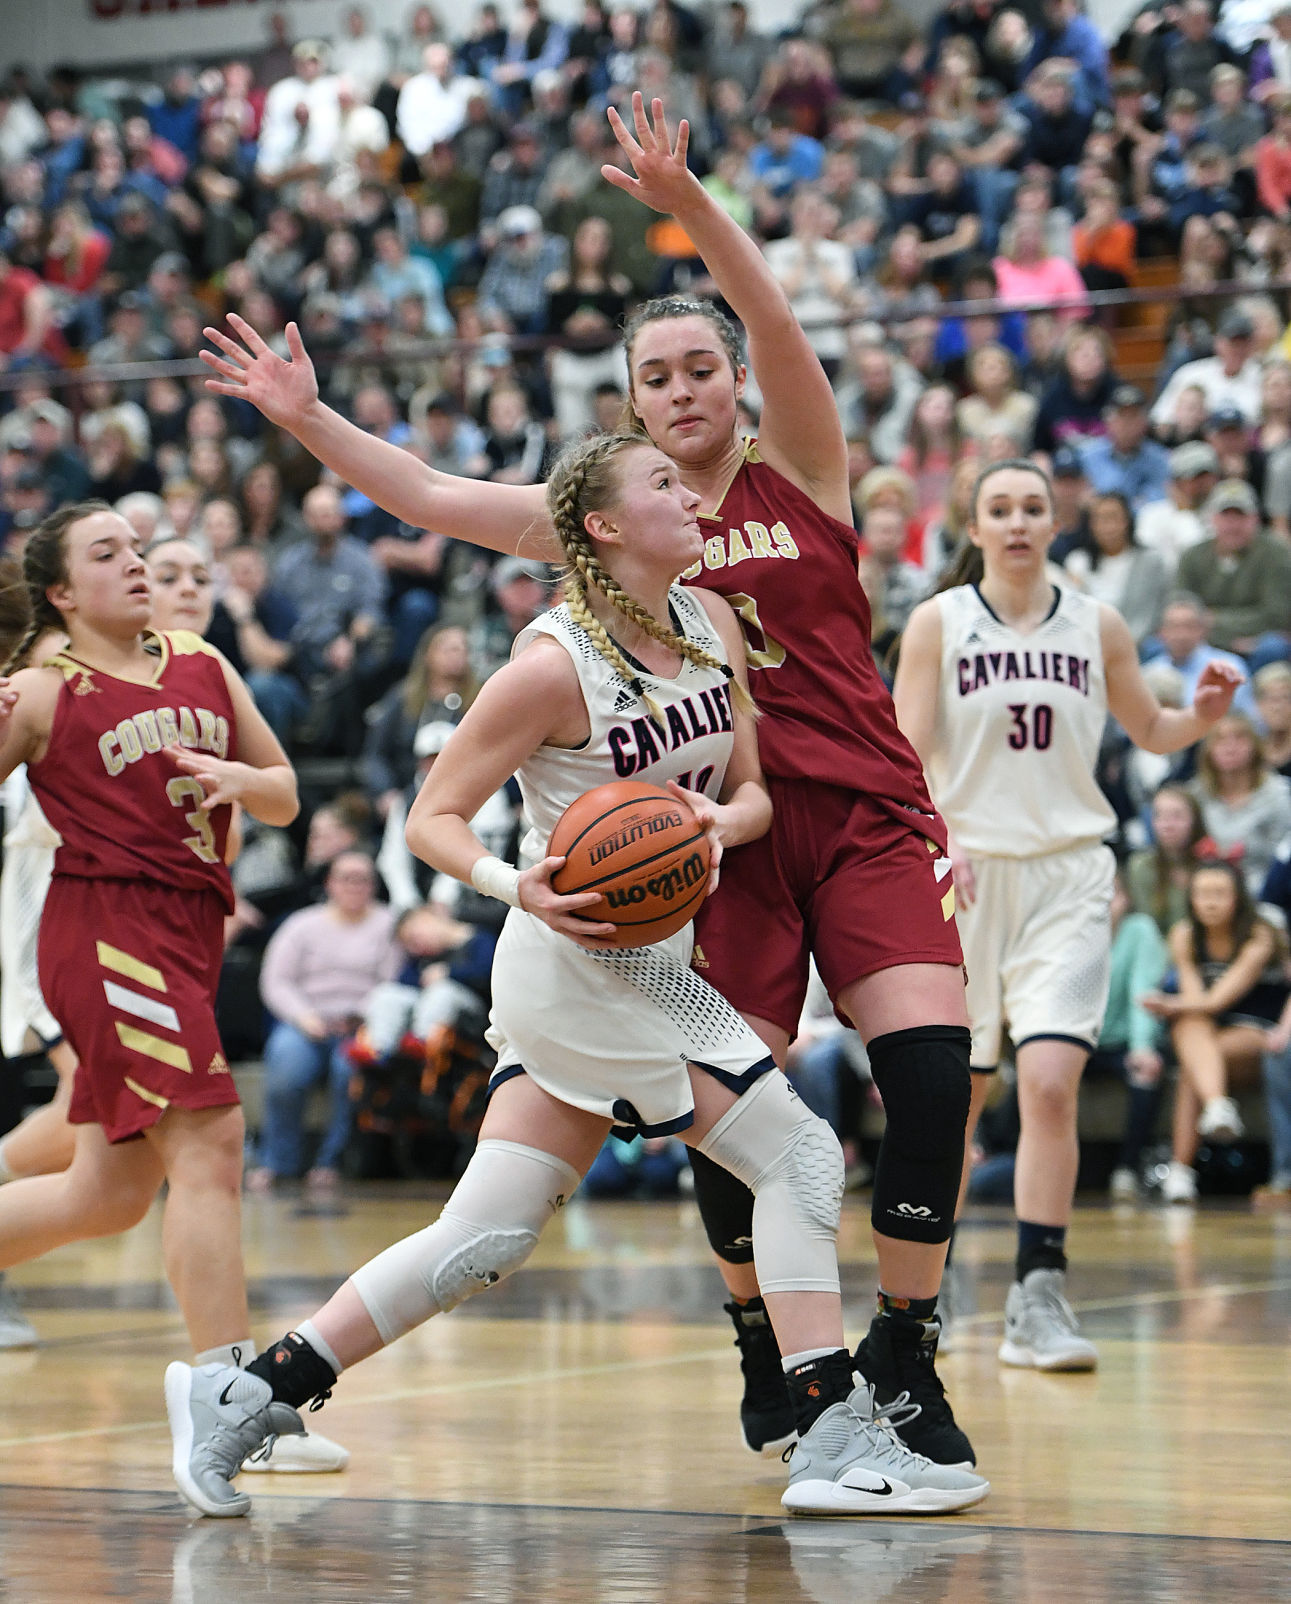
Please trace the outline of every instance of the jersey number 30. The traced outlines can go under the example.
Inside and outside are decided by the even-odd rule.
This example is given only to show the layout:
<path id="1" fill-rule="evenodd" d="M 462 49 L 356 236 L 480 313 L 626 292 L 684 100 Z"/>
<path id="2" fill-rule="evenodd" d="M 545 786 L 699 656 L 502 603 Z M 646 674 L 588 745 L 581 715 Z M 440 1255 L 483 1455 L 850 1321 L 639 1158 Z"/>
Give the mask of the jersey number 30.
<path id="1" fill-rule="evenodd" d="M 1053 726 L 1053 709 L 1047 704 L 1039 704 L 1032 708 L 1026 704 L 1009 704 L 1008 709 L 1013 721 L 1008 736 L 1008 745 L 1015 750 L 1023 750 L 1029 747 L 1038 751 L 1045 751 L 1051 746 Z"/>

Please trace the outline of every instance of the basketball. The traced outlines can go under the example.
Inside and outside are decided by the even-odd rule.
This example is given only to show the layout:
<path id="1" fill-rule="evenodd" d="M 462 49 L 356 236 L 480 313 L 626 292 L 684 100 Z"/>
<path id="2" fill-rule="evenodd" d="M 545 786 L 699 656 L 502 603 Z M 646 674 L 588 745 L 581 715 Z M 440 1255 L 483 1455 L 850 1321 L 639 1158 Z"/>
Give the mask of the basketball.
<path id="1" fill-rule="evenodd" d="M 552 878 L 553 887 L 563 895 L 596 890 L 603 901 L 580 912 L 582 918 L 613 923 L 619 930 L 614 946 L 637 947 L 659 942 L 679 931 L 694 917 L 707 891 L 710 862 L 709 841 L 691 809 L 665 789 L 642 781 L 624 780 L 591 789 L 569 806 L 554 826 L 547 853 L 567 860 Z"/>

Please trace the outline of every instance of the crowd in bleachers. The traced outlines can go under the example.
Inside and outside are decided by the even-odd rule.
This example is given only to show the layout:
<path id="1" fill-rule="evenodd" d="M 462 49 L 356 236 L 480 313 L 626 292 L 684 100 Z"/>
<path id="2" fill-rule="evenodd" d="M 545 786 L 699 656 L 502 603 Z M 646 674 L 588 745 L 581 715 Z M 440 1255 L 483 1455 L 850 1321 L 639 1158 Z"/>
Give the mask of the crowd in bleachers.
<path id="1" fill-rule="evenodd" d="M 353 7 L 335 39 L 291 41 L 277 15 L 259 53 L 152 73 L 10 70 L 0 90 L 0 542 L 8 552 L 59 502 L 94 494 L 115 503 L 148 541 L 173 531 L 206 549 L 219 597 L 210 636 L 241 670 L 284 745 L 316 779 L 308 840 L 249 832 L 230 944 L 257 952 L 285 917 L 319 896 L 344 849 L 379 855 L 384 885 L 406 910 L 432 889 L 400 852 L 399 822 L 420 767 L 550 593 L 548 572 L 406 526 L 333 477 L 246 404 L 208 394 L 193 364 L 206 325 L 235 310 L 285 354 L 284 325 L 299 322 L 327 400 L 365 429 L 448 472 L 523 484 L 541 477 L 563 441 L 618 418 L 628 383 L 618 330 L 634 300 L 709 287 L 689 240 L 601 176 L 622 159 L 604 114 L 639 88 L 691 122 L 690 159 L 712 193 L 758 240 L 832 379 L 851 447 L 855 513 L 880 662 L 964 535 L 968 491 L 983 460 L 1036 452 L 1052 470 L 1060 525 L 1054 571 L 1126 615 L 1163 700 L 1186 702 L 1206 660 L 1236 654 L 1253 678 L 1204 750 L 1167 765 L 1108 733 L 1102 773 L 1128 850 L 1155 851 L 1153 796 L 1181 781 L 1201 805 L 1205 837 L 1258 898 L 1291 831 L 1291 340 L 1291 3 L 1145 4 L 1117 40 L 1105 40 L 1074 0 L 953 0 L 922 30 L 896 0 L 818 0 L 782 35 L 761 31 L 741 0 L 702 11 L 666 0 L 638 8 L 589 1 L 571 24 L 527 0 L 508 12 L 484 3 L 468 19 L 418 4 L 396 36 Z M 1172 301 L 1160 365 L 1126 374 L 1114 338 L 1134 317 L 1109 303 L 1164 257 L 1187 294 Z M 486 917 L 468 893 L 452 909 L 468 935 Z M 502 796 L 487 827 L 504 843 L 515 820 Z M 354 1008 L 313 1034 L 329 1044 Z"/>

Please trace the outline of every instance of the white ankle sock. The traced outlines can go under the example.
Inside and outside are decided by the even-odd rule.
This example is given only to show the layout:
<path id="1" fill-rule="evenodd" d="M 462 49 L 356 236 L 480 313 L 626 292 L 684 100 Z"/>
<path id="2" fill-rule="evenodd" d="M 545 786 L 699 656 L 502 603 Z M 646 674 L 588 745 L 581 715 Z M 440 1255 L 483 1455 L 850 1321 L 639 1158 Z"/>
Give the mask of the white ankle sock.
<path id="1" fill-rule="evenodd" d="M 237 1368 L 244 1368 L 255 1358 L 257 1351 L 253 1338 L 248 1337 L 237 1342 L 212 1348 L 196 1355 L 193 1364 L 198 1367 L 210 1364 L 220 1364 Z"/>
<path id="2" fill-rule="evenodd" d="M 786 1374 L 801 1365 L 816 1359 L 822 1358 L 841 1351 L 835 1347 L 805 1350 L 782 1358 L 782 1366 Z"/>
<path id="3" fill-rule="evenodd" d="M 317 1330 L 312 1321 L 306 1320 L 296 1327 L 297 1334 L 304 1339 L 318 1356 L 324 1360 L 339 1376 L 344 1367 L 330 1346 Z"/>

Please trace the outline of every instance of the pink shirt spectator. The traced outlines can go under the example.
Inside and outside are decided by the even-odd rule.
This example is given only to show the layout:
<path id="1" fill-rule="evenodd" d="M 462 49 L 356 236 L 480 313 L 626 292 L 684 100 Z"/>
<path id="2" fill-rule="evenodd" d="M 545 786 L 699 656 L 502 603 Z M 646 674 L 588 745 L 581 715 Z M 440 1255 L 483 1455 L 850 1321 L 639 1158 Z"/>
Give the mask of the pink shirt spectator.
<path id="1" fill-rule="evenodd" d="M 998 300 L 1012 304 L 1068 300 L 1071 304 L 1057 315 L 1064 321 L 1076 321 L 1088 310 L 1086 286 L 1075 266 L 1063 257 L 1051 256 L 1026 265 L 1020 265 L 1003 256 L 997 256 L 992 263 L 998 280 Z"/>

